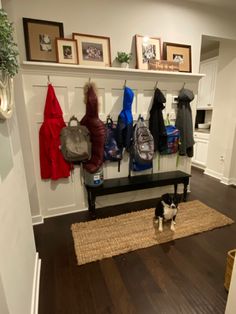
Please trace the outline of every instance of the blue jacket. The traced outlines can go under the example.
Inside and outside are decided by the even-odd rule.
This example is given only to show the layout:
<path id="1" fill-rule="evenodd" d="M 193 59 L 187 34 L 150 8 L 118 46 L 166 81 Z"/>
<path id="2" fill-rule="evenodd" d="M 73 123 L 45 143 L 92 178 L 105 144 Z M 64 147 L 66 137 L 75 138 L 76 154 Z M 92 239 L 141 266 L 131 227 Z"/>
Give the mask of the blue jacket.
<path id="1" fill-rule="evenodd" d="M 134 96 L 133 92 L 129 87 L 125 87 L 124 89 L 123 108 L 118 117 L 117 127 L 116 132 L 116 138 L 118 146 L 121 149 L 125 148 L 127 149 L 130 147 L 133 134 L 133 123 L 132 108 L 132 104 Z"/>

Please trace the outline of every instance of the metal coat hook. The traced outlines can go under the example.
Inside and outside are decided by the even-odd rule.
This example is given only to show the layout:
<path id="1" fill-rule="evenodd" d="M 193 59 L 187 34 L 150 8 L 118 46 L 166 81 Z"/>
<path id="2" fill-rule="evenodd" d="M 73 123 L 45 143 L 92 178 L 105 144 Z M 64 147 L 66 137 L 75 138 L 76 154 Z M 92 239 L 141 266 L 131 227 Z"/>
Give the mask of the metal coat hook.
<path id="1" fill-rule="evenodd" d="M 124 85 L 124 89 L 126 86 L 126 84 L 127 80 L 125 80 Z"/>
<path id="2" fill-rule="evenodd" d="M 91 77 L 89 77 L 89 83 L 91 83 Z"/>
<path id="3" fill-rule="evenodd" d="M 186 83 L 184 81 L 183 87 L 181 88 L 185 88 Z"/>
<path id="4" fill-rule="evenodd" d="M 47 75 L 47 81 L 48 79 L 47 83 L 48 85 L 51 84 L 50 77 L 50 75 Z"/>
<path id="5" fill-rule="evenodd" d="M 156 89 L 158 85 L 158 81 L 157 80 L 154 87 L 154 91 Z"/>

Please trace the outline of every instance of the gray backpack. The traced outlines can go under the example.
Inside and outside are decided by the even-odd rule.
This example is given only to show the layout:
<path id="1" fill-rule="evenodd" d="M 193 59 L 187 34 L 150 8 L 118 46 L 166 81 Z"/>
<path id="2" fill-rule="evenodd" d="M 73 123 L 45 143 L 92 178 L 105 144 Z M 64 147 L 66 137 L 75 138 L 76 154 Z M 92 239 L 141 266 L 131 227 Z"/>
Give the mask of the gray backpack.
<path id="1" fill-rule="evenodd" d="M 134 130 L 133 141 L 133 157 L 135 161 L 141 164 L 144 164 L 149 163 L 153 160 L 154 154 L 154 142 L 153 137 L 149 129 L 146 125 L 143 118 L 140 115 Z"/>
<path id="2" fill-rule="evenodd" d="M 75 116 L 72 116 L 69 121 L 67 127 L 62 128 L 60 135 L 61 147 L 61 151 L 65 160 L 72 163 L 75 163 L 89 160 L 91 157 L 91 148 L 90 135 L 89 131 L 85 126 L 81 126 L 78 120 Z M 71 121 L 76 121 L 78 125 L 74 126 L 71 126 Z"/>

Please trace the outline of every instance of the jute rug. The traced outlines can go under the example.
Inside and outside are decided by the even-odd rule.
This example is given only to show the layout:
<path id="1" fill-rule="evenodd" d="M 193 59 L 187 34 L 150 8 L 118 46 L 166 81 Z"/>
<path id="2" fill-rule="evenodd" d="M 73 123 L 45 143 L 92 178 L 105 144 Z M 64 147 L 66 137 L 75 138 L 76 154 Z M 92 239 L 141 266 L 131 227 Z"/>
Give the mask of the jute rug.
<path id="1" fill-rule="evenodd" d="M 163 223 L 164 229 L 161 234 L 158 230 L 158 226 L 154 222 L 154 208 L 129 213 L 116 216 L 92 221 L 73 224 L 71 227 L 78 264 L 79 265 L 128 252 L 181 238 L 227 225 L 232 224 L 234 221 L 217 211 L 209 207 L 197 200 L 180 204 L 180 209 L 176 218 L 176 232 L 170 231 L 170 223 Z"/>

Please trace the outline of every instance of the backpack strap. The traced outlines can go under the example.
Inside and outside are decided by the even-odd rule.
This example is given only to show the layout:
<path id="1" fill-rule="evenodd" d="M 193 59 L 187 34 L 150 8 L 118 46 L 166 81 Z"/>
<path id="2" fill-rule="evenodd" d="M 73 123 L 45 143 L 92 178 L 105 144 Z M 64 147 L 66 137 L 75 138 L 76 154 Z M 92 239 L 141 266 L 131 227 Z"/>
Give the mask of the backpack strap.
<path id="1" fill-rule="evenodd" d="M 165 126 L 167 126 L 171 124 L 170 121 L 169 117 L 169 113 L 167 113 L 167 116 L 164 122 Z"/>
<path id="2" fill-rule="evenodd" d="M 118 172 L 120 172 L 120 166 L 121 162 L 122 161 L 118 160 Z"/>
<path id="3" fill-rule="evenodd" d="M 159 151 L 158 153 L 157 159 L 158 165 L 158 172 L 160 169 L 160 161 L 161 155 Z"/>

